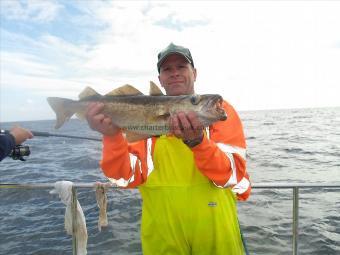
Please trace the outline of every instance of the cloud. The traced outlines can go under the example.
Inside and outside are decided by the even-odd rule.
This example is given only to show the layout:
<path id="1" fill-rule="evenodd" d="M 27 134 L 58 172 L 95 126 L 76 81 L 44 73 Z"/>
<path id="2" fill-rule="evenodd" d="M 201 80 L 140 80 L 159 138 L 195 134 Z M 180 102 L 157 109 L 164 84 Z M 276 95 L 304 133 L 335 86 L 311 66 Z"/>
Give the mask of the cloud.
<path id="1" fill-rule="evenodd" d="M 53 68 L 42 63 L 40 63 L 40 59 L 36 56 L 23 53 L 11 52 L 13 53 L 7 52 L 1 52 L 1 62 L 2 66 L 1 70 L 4 76 L 7 73 L 26 75 L 47 76 L 51 75 L 56 72 L 56 68 Z M 5 77 L 3 81 L 6 81 Z"/>
<path id="2" fill-rule="evenodd" d="M 85 86 L 90 86 L 103 94 L 118 86 L 129 83 L 146 93 L 149 80 L 157 81 L 157 53 L 171 42 L 189 47 L 193 55 L 195 65 L 198 69 L 197 93 L 220 93 L 238 109 L 279 108 L 316 105 L 336 104 L 337 100 L 333 95 L 340 93 L 335 85 L 339 83 L 338 72 L 340 68 L 339 51 L 334 45 L 338 45 L 340 40 L 337 30 L 340 25 L 339 13 L 340 5 L 334 2 L 322 4 L 318 2 L 296 4 L 292 2 L 245 2 L 201 1 L 195 2 L 195 9 L 190 1 L 155 2 L 151 1 L 84 1 L 58 2 L 53 19 L 45 19 L 51 26 L 34 26 L 38 19 L 27 18 L 42 11 L 38 7 L 33 11 L 32 2 L 24 2 L 5 1 L 5 3 L 14 2 L 11 12 L 5 14 L 9 24 L 15 24 L 14 16 L 22 11 L 26 26 L 19 32 L 10 26 L 1 27 L 1 92 L 13 89 L 29 90 L 42 97 L 51 96 L 59 96 L 75 98 Z M 34 35 L 25 29 L 32 27 L 36 28 Z M 55 2 L 38 1 L 45 3 L 55 4 Z"/>
<path id="3" fill-rule="evenodd" d="M 35 0 L 20 1 L 6 0 L 1 0 L 0 7 L 2 11 L 1 15 L 5 18 L 9 20 L 31 21 L 38 22 L 50 22 L 54 20 L 58 14 L 62 6 L 55 1 L 43 0 L 45 1 Z"/>
<path id="4" fill-rule="evenodd" d="M 207 25 L 209 22 L 206 20 L 198 19 L 200 20 L 194 20 L 182 21 L 178 19 L 177 18 L 175 14 L 170 14 L 164 18 L 160 20 L 155 22 L 154 24 L 157 25 L 170 29 L 173 29 L 179 31 L 183 31 L 185 28 L 198 26 Z"/>

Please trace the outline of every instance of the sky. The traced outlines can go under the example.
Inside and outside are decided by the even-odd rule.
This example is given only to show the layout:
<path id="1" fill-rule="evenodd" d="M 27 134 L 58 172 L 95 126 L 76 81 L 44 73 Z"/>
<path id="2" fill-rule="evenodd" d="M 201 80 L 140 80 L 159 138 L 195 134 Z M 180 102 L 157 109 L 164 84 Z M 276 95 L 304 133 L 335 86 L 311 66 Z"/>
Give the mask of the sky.
<path id="1" fill-rule="evenodd" d="M 130 84 L 147 94 L 150 80 L 159 84 L 156 66 L 158 53 L 171 42 L 188 47 L 191 51 L 198 74 L 195 86 L 197 94 L 216 93 L 220 94 L 239 111 L 275 109 L 340 106 L 340 2 L 334 1 L 160 1 L 38 0 L 0 0 L 1 19 L 0 32 L 0 122 L 33 120 L 54 119 L 55 115 L 47 103 L 46 98 L 52 96 L 77 99 L 80 92 L 88 85 L 103 95 L 124 84 Z"/>

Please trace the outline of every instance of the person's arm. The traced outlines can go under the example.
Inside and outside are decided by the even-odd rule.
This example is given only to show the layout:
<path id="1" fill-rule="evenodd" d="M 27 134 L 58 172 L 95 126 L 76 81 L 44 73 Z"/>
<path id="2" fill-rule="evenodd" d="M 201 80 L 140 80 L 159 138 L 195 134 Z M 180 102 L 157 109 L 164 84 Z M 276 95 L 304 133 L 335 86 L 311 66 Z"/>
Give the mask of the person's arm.
<path id="1" fill-rule="evenodd" d="M 139 185 L 145 182 L 147 177 L 150 166 L 148 166 L 147 161 L 147 140 L 144 140 L 130 144 L 129 145 L 124 137 L 123 138 L 122 132 L 118 132 L 115 136 L 103 136 L 103 153 L 102 159 L 100 164 L 104 174 L 108 177 L 110 181 L 115 183 L 119 186 L 131 188 Z"/>
<path id="2" fill-rule="evenodd" d="M 86 118 L 91 128 L 99 132 L 103 135 L 103 149 L 102 158 L 100 165 L 105 176 L 107 176 L 110 181 L 122 187 L 134 187 L 144 182 L 147 176 L 147 172 L 150 167 L 147 166 L 146 152 L 147 148 L 147 141 L 145 140 L 127 145 L 128 144 L 121 131 L 118 127 L 113 124 L 111 118 L 105 116 L 102 112 L 104 105 L 93 103 L 88 106 L 86 113 Z"/>
<path id="3" fill-rule="evenodd" d="M 202 142 L 192 148 L 196 164 L 200 171 L 211 180 L 217 187 L 231 187 L 236 194 L 239 200 L 246 200 L 250 194 L 251 188 L 249 178 L 246 169 L 246 144 L 242 125 L 238 115 L 231 105 L 224 103 L 224 108 L 226 111 L 228 118 L 226 121 L 220 121 L 213 124 L 210 128 L 210 140 L 204 135 Z"/>
<path id="4" fill-rule="evenodd" d="M 28 130 L 18 126 L 15 126 L 10 130 L 9 134 L 4 134 L 0 135 L 0 161 L 6 157 L 8 156 L 15 146 L 16 145 L 20 144 L 28 139 L 32 138 L 33 134 Z"/>
<path id="5" fill-rule="evenodd" d="M 1 135 L 0 136 L 0 161 L 1 161 L 10 154 L 10 153 L 15 146 L 15 138 L 10 134 L 3 134 Z"/>

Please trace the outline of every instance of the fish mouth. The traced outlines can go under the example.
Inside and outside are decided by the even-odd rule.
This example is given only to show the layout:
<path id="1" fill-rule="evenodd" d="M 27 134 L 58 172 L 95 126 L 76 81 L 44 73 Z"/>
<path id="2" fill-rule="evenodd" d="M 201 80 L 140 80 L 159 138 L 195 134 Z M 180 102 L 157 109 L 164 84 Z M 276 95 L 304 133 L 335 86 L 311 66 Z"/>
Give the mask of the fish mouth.
<path id="1" fill-rule="evenodd" d="M 226 112 L 225 111 L 223 107 L 223 100 L 222 96 L 218 95 L 213 95 L 211 99 L 212 100 L 209 100 L 207 107 L 208 105 L 208 109 L 209 108 L 216 112 L 219 120 L 222 121 L 226 120 L 227 118 Z"/>

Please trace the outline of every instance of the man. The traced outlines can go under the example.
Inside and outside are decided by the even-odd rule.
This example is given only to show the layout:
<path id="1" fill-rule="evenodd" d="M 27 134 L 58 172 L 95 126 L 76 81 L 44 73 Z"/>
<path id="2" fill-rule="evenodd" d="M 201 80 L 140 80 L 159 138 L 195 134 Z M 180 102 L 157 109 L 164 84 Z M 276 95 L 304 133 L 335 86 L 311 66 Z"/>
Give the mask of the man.
<path id="1" fill-rule="evenodd" d="M 170 119 L 171 134 L 154 137 L 136 143 L 128 144 L 119 128 L 112 123 L 110 119 L 101 113 L 103 104 L 91 104 L 87 111 L 87 119 L 91 128 L 103 133 L 103 157 L 101 164 L 104 173 L 110 180 L 127 187 L 139 187 L 143 200 L 141 234 L 143 254 L 147 255 L 162 254 L 200 254 L 208 255 L 243 254 L 243 249 L 238 222 L 235 197 L 244 200 L 248 197 L 251 189 L 248 175 L 246 171 L 245 150 L 246 145 L 241 122 L 236 112 L 229 103 L 224 102 L 223 106 L 229 118 L 225 121 L 218 121 L 205 130 L 194 112 L 185 113 L 179 112 Z M 157 66 L 159 74 L 159 80 L 167 95 L 173 96 L 194 94 L 194 84 L 197 74 L 191 54 L 189 49 L 172 44 L 159 53 Z"/>
<path id="2" fill-rule="evenodd" d="M 10 152 L 14 149 L 15 145 L 18 145 L 29 139 L 33 137 L 33 134 L 28 130 L 18 126 L 16 126 L 12 128 L 8 134 L 0 134 L 0 161 L 1 161 L 10 154 Z"/>

